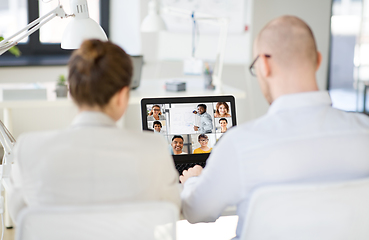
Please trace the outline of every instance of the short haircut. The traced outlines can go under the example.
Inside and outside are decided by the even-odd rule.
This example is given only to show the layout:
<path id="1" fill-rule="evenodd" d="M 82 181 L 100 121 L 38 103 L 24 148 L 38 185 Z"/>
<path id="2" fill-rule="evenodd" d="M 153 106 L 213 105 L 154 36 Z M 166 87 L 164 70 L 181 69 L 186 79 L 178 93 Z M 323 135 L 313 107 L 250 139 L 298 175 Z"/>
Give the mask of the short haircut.
<path id="1" fill-rule="evenodd" d="M 172 142 L 175 138 L 179 138 L 183 140 L 184 141 L 183 137 L 180 135 L 174 135 L 172 139 Z"/>
<path id="2" fill-rule="evenodd" d="M 207 110 L 207 106 L 204 104 L 198 104 L 197 107 L 201 107 L 204 108 L 205 112 Z"/>
<path id="3" fill-rule="evenodd" d="M 162 125 L 160 121 L 154 121 L 153 123 L 153 127 L 156 125 L 160 125 L 161 128 L 162 126 Z"/>
<path id="4" fill-rule="evenodd" d="M 220 118 L 219 120 L 219 124 L 221 121 L 226 121 L 227 124 L 228 122 L 226 118 Z"/>
<path id="5" fill-rule="evenodd" d="M 203 138 L 208 139 L 208 136 L 204 134 L 200 134 L 198 137 L 198 141 L 201 139 L 199 138 Z"/>
<path id="6" fill-rule="evenodd" d="M 98 106 L 103 107 L 107 105 L 112 97 L 124 87 L 129 87 L 131 81 L 133 69 L 130 57 L 123 49 L 109 41 L 104 42 L 96 39 L 90 39 L 83 42 L 79 49 L 74 51 L 68 63 L 69 71 L 68 80 L 70 93 L 73 99 L 78 106 L 84 105 L 91 106 Z"/>
<path id="7" fill-rule="evenodd" d="M 222 105 L 225 105 L 223 106 L 227 109 L 227 113 L 229 113 L 229 107 L 227 103 L 225 102 L 218 102 L 216 105 L 216 112 L 219 116 L 220 115 L 219 111 L 219 107 Z"/>
<path id="8" fill-rule="evenodd" d="M 259 52 L 265 54 L 271 54 L 275 63 L 287 69 L 290 69 L 296 66 L 301 66 L 301 64 L 309 63 L 315 68 L 318 58 L 317 48 L 314 35 L 310 27 L 301 18 L 286 15 L 275 19 L 268 23 L 260 32 L 257 38 L 257 47 Z"/>

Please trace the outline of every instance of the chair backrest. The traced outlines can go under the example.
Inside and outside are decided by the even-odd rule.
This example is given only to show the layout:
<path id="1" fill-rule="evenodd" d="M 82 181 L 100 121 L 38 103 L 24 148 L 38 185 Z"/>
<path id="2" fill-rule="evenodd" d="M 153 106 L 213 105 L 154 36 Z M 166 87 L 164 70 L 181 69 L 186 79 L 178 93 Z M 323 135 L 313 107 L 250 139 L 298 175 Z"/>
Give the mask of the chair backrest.
<path id="1" fill-rule="evenodd" d="M 176 222 L 179 218 L 179 209 L 171 203 L 165 202 L 139 202 L 137 203 L 128 203 L 116 205 L 65 206 L 54 206 L 32 207 L 23 210 L 20 214 L 15 237 L 16 240 L 99 240 L 121 240 L 125 239 L 144 240 L 174 240 L 176 237 Z"/>
<path id="2" fill-rule="evenodd" d="M 251 197 L 241 236 L 241 240 L 259 240 L 270 239 L 277 240 L 281 239 L 286 240 L 302 240 L 306 239 L 313 240 L 329 240 L 352 239 L 358 240 L 365 239 L 369 239 L 369 179 L 363 179 L 348 182 L 325 184 L 297 185 L 278 185 L 264 187 L 257 189 Z"/>

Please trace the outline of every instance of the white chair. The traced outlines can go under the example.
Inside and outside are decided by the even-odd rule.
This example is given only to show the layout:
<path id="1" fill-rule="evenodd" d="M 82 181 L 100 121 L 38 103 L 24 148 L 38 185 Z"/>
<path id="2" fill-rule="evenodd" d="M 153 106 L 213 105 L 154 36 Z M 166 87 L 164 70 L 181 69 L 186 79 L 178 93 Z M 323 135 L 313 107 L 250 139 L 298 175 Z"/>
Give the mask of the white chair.
<path id="1" fill-rule="evenodd" d="M 15 240 L 117 240 L 123 240 L 127 239 L 131 240 L 174 240 L 176 237 L 176 223 L 179 218 L 179 209 L 171 203 L 165 202 L 140 202 L 138 203 L 128 203 L 116 205 L 65 206 L 54 206 L 32 207 L 25 209 L 20 213 L 16 231 Z"/>
<path id="2" fill-rule="evenodd" d="M 363 179 L 348 182 L 325 184 L 297 185 L 279 185 L 263 187 L 255 191 L 250 200 L 248 211 L 241 236 L 241 240 L 282 240 L 344 240 L 350 239 L 357 240 L 365 240 L 369 239 L 369 179 Z"/>

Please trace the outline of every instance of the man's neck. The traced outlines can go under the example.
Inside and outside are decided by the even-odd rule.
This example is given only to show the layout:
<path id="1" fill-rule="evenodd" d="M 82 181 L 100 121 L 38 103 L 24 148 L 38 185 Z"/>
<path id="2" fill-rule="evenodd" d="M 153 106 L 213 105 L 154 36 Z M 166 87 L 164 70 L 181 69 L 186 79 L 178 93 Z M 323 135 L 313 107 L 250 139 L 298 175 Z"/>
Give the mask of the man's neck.
<path id="1" fill-rule="evenodd" d="M 302 73 L 299 77 L 298 73 L 293 75 L 286 76 L 283 78 L 279 79 L 275 81 L 273 86 L 270 86 L 271 94 L 273 101 L 279 97 L 284 95 L 300 93 L 307 92 L 315 91 L 319 91 L 316 81 L 315 75 L 311 74 L 306 74 L 305 77 Z"/>

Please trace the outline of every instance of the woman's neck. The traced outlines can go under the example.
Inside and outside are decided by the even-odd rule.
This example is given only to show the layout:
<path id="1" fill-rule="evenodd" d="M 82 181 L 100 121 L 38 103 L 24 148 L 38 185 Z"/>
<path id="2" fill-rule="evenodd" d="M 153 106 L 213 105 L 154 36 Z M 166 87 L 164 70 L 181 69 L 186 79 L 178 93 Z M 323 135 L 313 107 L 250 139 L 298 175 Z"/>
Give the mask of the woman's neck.
<path id="1" fill-rule="evenodd" d="M 207 146 L 201 146 L 200 148 L 205 151 L 209 150 L 209 147 Z"/>
<path id="2" fill-rule="evenodd" d="M 112 111 L 110 111 L 110 109 L 106 107 L 106 108 L 101 107 L 96 105 L 94 106 L 83 105 L 78 107 L 80 113 L 81 112 L 98 112 L 103 113 L 110 117 L 111 118 L 115 121 L 116 121 L 115 117 Z"/>

